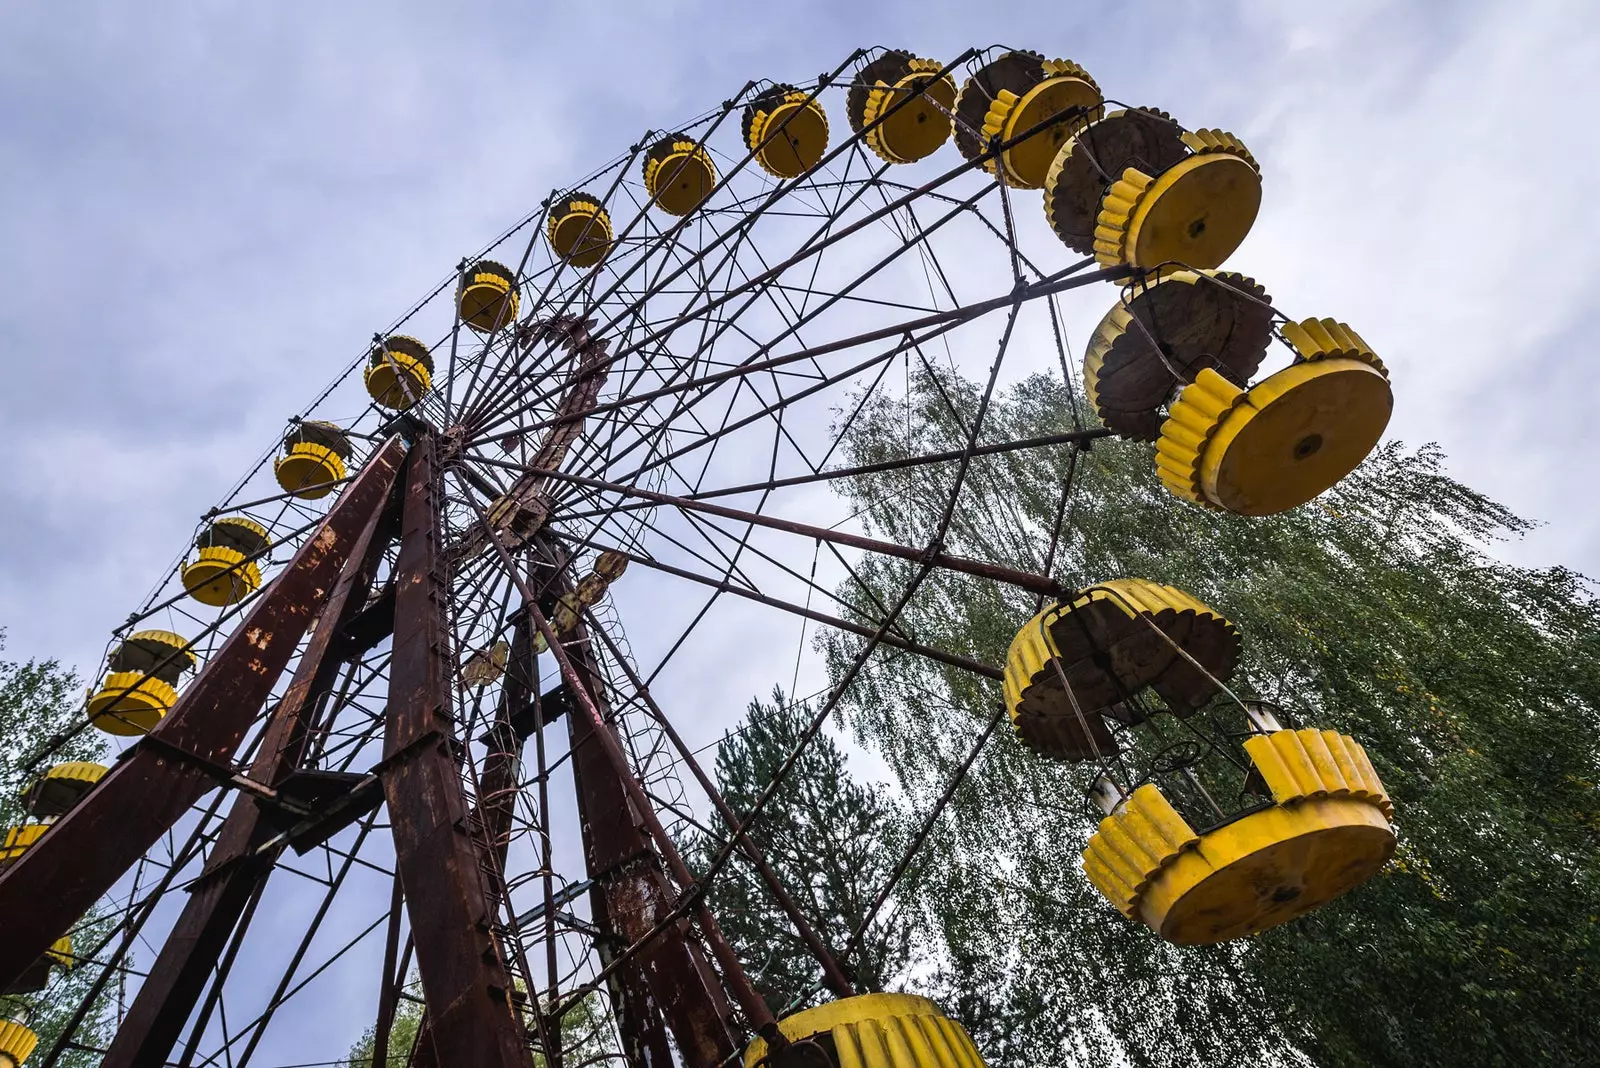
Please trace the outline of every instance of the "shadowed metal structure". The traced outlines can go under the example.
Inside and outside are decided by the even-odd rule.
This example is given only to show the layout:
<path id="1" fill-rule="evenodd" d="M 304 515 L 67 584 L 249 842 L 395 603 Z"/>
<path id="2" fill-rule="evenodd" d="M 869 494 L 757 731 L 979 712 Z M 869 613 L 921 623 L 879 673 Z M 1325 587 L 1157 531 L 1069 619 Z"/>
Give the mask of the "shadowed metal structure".
<path id="1" fill-rule="evenodd" d="M 1086 874 L 1118 909 L 1174 942 L 1220 941 L 1279 923 L 1354 887 L 1389 855 L 1392 808 L 1360 745 L 1336 733 L 1286 727 L 1277 711 L 1229 689 L 1245 635 L 1183 590 L 1123 577 L 1078 590 L 1056 578 L 1075 474 L 1063 484 L 1057 524 L 1019 559 L 983 559 L 950 550 L 972 471 L 1080 454 L 1110 436 L 1149 442 L 1173 505 L 1265 515 L 1309 501 L 1361 462 L 1389 418 L 1388 370 L 1353 329 L 1332 319 L 1287 320 L 1253 278 L 1220 267 L 1250 230 L 1262 195 L 1262 168 L 1237 137 L 1115 101 L 1079 63 L 996 46 L 937 61 L 900 50 L 862 50 L 813 80 L 750 82 L 709 113 L 642 135 L 624 155 L 553 194 L 369 340 L 314 403 L 290 418 L 268 457 L 198 522 L 190 552 L 115 633 L 78 727 L 127 739 L 110 768 L 52 756 L 73 733 L 29 742 L 28 820 L 0 845 L 0 1060 L 47 1066 L 85 1050 L 112 1067 L 331 1063 L 325 1007 L 361 997 L 377 1062 L 395 1065 L 590 1066 L 982 1068 L 972 1037 L 927 998 L 861 987 L 871 930 L 964 777 L 1011 721 L 1017 744 L 1094 769 L 1080 785 L 1105 817 L 1085 850 Z M 993 695 L 993 717 L 949 726 L 965 752 L 881 886 L 850 916 L 819 915 L 803 873 L 773 851 L 767 810 L 841 701 L 893 656 L 925 657 Z M 807 726 L 751 807 L 736 810 L 698 759 L 749 695 L 805 673 Z M 1113 303 L 1082 349 L 1081 387 L 1103 426 L 1065 410 L 1055 433 L 1013 438 L 988 417 L 996 389 L 1029 372 L 1079 378 L 1064 301 L 1092 288 Z M 911 624 L 936 576 L 992 592 L 1025 623 L 1003 664 L 929 644 Z M 958 417 L 958 440 L 906 440 L 904 456 L 840 456 L 863 413 L 913 396 L 913 379 Z M 811 969 L 808 989 L 777 991 L 762 962 L 773 950 L 716 914 L 710 891 L 735 878 L 765 898 Z M 836 481 L 899 475 L 930 521 L 909 545 L 873 536 L 827 492 Z M 69 966 L 76 1002 L 39 1042 L 29 1011 L 64 1002 Z M 818 627 L 850 636 L 847 657 L 805 658 Z M 858 568 L 863 555 L 892 563 L 896 586 L 871 587 Z M 390 1042 L 407 1002 L 422 1014 L 410 1049 Z M 1276 340 L 1290 360 L 1252 384 Z"/>

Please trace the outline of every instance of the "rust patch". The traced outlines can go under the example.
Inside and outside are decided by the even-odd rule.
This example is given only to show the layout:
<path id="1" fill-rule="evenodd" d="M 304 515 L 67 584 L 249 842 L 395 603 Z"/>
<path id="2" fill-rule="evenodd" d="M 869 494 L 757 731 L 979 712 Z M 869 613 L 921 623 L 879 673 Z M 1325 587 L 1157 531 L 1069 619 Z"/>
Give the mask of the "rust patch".
<path id="1" fill-rule="evenodd" d="M 260 627 L 250 627 L 245 633 L 245 638 L 250 645 L 259 650 L 266 650 L 272 643 L 272 633 Z"/>

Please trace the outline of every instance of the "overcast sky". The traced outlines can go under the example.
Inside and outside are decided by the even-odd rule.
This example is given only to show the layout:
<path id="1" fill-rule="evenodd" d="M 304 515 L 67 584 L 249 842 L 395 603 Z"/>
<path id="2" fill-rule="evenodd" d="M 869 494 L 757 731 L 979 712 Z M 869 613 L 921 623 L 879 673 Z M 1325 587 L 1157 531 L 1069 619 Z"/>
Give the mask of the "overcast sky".
<path id="1" fill-rule="evenodd" d="M 1113 98 L 1166 108 L 1188 125 L 1230 128 L 1246 141 L 1264 169 L 1264 211 L 1240 256 L 1291 316 L 1329 315 L 1353 323 L 1390 366 L 1398 402 L 1391 433 L 1411 443 L 1440 441 L 1456 476 L 1545 525 L 1501 550 L 1510 560 L 1600 573 L 1600 510 L 1592 490 L 1591 348 L 1600 331 L 1600 213 L 1593 207 L 1600 6 L 1592 3 L 1119 4 L 894 2 L 719 5 L 693 2 L 538 4 L 485 1 L 471 6 L 409 3 L 154 4 L 7 5 L 0 13 L 0 415 L 8 461 L 0 535 L 0 626 L 9 631 L 6 657 L 57 656 L 93 676 L 106 638 L 183 548 L 197 517 L 272 445 L 283 424 L 383 325 L 549 192 L 616 155 L 648 128 L 666 128 L 725 99 L 752 77 L 812 78 L 860 45 L 886 44 L 941 58 L 996 41 L 1082 62 Z M 1105 310 L 1104 292 L 1071 313 L 1086 328 Z M 763 693 L 773 680 L 751 678 L 733 688 Z"/>
<path id="2" fill-rule="evenodd" d="M 1239 257 L 1292 315 L 1333 315 L 1357 325 L 1393 369 L 1398 401 L 1392 433 L 1445 445 L 1455 474 L 1546 526 L 1503 551 L 1515 560 L 1600 570 L 1600 516 L 1591 487 L 1589 389 L 1600 239 L 1591 178 L 1600 152 L 1587 134 L 1600 62 L 1600 6 L 1587 3 L 1122 4 L 630 4 L 591 0 L 567 7 L 511 3 L 437 4 L 77 5 L 70 20 L 46 5 L 7 4 L 0 30 L 0 331 L 6 350 L 0 412 L 10 458 L 0 545 L 0 616 L 12 655 L 56 655 L 92 674 L 107 634 L 181 550 L 196 518 L 269 446 L 281 426 L 378 328 L 552 188 L 612 157 L 642 132 L 702 111 L 753 77 L 814 76 L 859 44 L 905 45 L 935 57 L 994 40 L 1073 58 L 1089 66 L 1111 96 L 1166 107 L 1191 125 L 1224 126 L 1243 136 L 1265 168 L 1263 217 Z"/>

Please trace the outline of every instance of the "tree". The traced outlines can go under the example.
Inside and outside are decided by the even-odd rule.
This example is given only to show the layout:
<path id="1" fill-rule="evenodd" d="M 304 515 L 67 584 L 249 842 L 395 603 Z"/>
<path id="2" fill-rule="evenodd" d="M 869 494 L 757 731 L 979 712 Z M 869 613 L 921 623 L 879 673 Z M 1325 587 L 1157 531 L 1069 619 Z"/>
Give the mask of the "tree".
<path id="1" fill-rule="evenodd" d="M 882 790 L 856 782 L 849 773 L 844 752 L 825 731 L 811 742 L 766 806 L 752 834 L 775 873 L 832 950 L 838 954 L 864 918 L 904 848 L 898 811 Z M 811 1000 L 821 984 L 821 969 L 753 867 L 736 858 L 714 882 L 708 896 L 711 907 L 755 985 L 777 1015 Z M 736 814 L 748 813 L 814 717 L 816 710 L 775 688 L 770 703 L 752 700 L 743 724 L 719 743 L 713 771 L 718 788 Z M 902 973 L 911 955 L 911 921 L 890 899 L 849 963 L 859 990 L 880 991 Z M 690 867 L 703 867 L 718 844 L 702 835 L 689 842 Z M 902 886 L 915 882 L 921 872 L 911 871 Z"/>
<path id="2" fill-rule="evenodd" d="M 609 1024 L 596 995 L 590 995 L 568 1010 L 561 1020 L 560 1037 L 565 1068 L 575 1068 L 600 1063 L 618 1063 L 615 1059 L 607 1059 L 607 1055 L 616 1053 L 616 1045 L 609 1031 Z M 407 990 L 413 997 L 398 1000 L 391 1027 L 386 1062 L 374 1064 L 375 1024 L 369 1027 L 351 1047 L 342 1064 L 351 1068 L 406 1068 L 423 1018 L 420 981 L 414 974 L 407 984 Z M 536 1068 L 544 1068 L 546 1062 L 536 1045 L 532 1060 Z M 535 1034 L 535 1023 L 531 1019 L 526 1022 L 530 1037 Z M 441 1057 L 442 1062 L 449 1063 L 449 1057 Z"/>
<path id="3" fill-rule="evenodd" d="M 374 1063 L 374 1050 L 376 1039 L 376 1024 L 369 1026 L 351 1047 L 344 1063 L 349 1068 L 403 1068 L 408 1064 L 422 1019 L 423 1007 L 421 1001 L 402 998 L 397 1002 L 388 1040 L 386 1057 L 382 1063 Z M 408 991 L 420 997 L 420 985 L 414 976 L 407 985 Z"/>
<path id="4" fill-rule="evenodd" d="M 0 660 L 0 737 L 6 740 L 0 747 L 0 828 L 14 827 L 28 819 L 21 796 L 43 767 L 33 770 L 24 765 L 50 738 L 69 733 L 83 716 L 82 680 L 53 660 L 18 662 Z M 10 1004 L 21 1003 L 31 1011 L 28 1026 L 40 1036 L 40 1049 L 50 1050 L 68 1020 L 87 995 L 96 968 L 79 967 L 67 972 L 53 971 L 51 985 L 42 992 L 3 999 Z M 108 747 L 98 732 L 82 730 L 55 748 L 51 762 L 103 760 Z M 108 996 L 104 991 L 75 1035 L 76 1041 L 88 1046 L 101 1045 L 109 1037 Z M 110 925 L 90 914 L 76 926 L 72 935 L 75 954 L 88 955 L 106 936 Z M 76 1049 L 65 1051 L 56 1063 L 64 1068 L 85 1068 L 99 1062 L 93 1053 Z M 4 649 L 4 631 L 0 629 L 0 649 Z"/>
<path id="5" fill-rule="evenodd" d="M 974 1029 L 992 1065 L 1095 1062 L 1116 1056 L 1135 1064 L 1307 1061 L 1325 1065 L 1591 1063 L 1587 1036 L 1600 1009 L 1600 752 L 1600 605 L 1588 580 L 1564 568 L 1514 568 L 1488 554 L 1494 541 L 1526 530 L 1526 522 L 1445 475 L 1440 450 L 1383 446 L 1354 474 L 1313 504 L 1265 520 L 1210 513 L 1174 499 L 1155 479 L 1148 446 L 1106 440 L 1079 457 L 1055 571 L 1068 585 L 1136 575 L 1186 588 L 1240 625 L 1246 644 L 1236 686 L 1286 705 L 1305 722 L 1350 732 L 1364 743 L 1395 800 L 1400 847 L 1394 862 L 1366 886 L 1312 915 L 1238 944 L 1177 949 L 1119 917 L 1083 879 L 1078 853 L 1092 829 L 1081 772 L 1034 757 L 1008 736 L 991 743 L 943 820 L 918 900 L 943 938 L 942 1000 Z M 855 734 L 884 758 L 910 797 L 925 802 L 943 783 L 999 700 L 998 685 L 887 649 L 880 652 L 845 704 Z M 1072 454 L 1065 446 L 975 459 L 945 551 L 1042 570 Z M 924 585 L 902 619 L 917 640 L 1000 665 L 1017 627 L 1036 611 L 1034 597 L 963 576 L 937 574 Z M 970 382 L 921 379 L 906 400 L 874 400 L 844 438 L 848 463 L 862 463 L 960 446 L 977 401 Z M 925 544 L 951 476 L 932 465 L 849 480 L 843 491 L 876 535 Z M 995 399 L 983 440 L 1002 441 L 1066 430 L 1082 401 L 1058 382 L 1036 376 Z M 884 603 L 892 603 L 912 572 L 909 564 L 872 558 L 859 570 Z M 834 634 L 824 644 L 837 673 L 859 640 Z"/>

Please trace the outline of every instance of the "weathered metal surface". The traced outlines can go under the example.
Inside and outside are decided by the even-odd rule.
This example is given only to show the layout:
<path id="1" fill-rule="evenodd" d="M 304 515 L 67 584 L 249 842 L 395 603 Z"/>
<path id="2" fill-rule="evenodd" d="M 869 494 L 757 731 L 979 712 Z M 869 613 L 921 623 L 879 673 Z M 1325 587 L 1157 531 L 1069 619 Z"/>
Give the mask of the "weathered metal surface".
<path id="1" fill-rule="evenodd" d="M 383 762 L 379 770 L 392 824 L 396 858 L 435 1047 L 447 1062 L 481 1068 L 529 1068 L 532 1062 L 521 1025 L 513 1011 L 510 980 L 493 936 L 479 845 L 470 830 L 455 749 L 445 613 L 447 591 L 439 542 L 439 507 L 442 494 L 433 438 L 426 435 L 413 447 L 402 520 L 401 547 L 396 569 L 396 615 Z"/>
<path id="2" fill-rule="evenodd" d="M 821 966 L 824 982 L 834 994 L 842 998 L 854 996 L 857 992 L 840 962 L 771 867 L 754 838 L 747 836 L 741 845 L 742 851 L 777 902 L 789 917 L 801 939 Z M 656 703 L 647 686 L 604 630 L 597 630 L 600 639 L 676 750 L 731 832 L 737 830 L 741 821 L 675 728 Z"/>
<path id="3" fill-rule="evenodd" d="M 591 745 L 597 744 L 628 797 L 635 822 L 648 836 L 685 895 L 697 890 L 693 876 L 672 839 L 658 819 L 649 797 L 628 763 L 619 739 L 591 693 L 603 689 L 593 672 L 582 673 L 545 617 L 534 607 L 532 616 L 547 640 L 575 701 L 592 728 Z M 723 935 L 718 922 L 701 895 L 686 903 L 698 920 L 701 935 L 721 971 L 723 984 L 739 1005 L 749 1025 L 760 1032 L 776 1046 L 784 1042 L 770 1008 L 752 986 L 739 959 Z M 679 894 L 673 891 L 666 899 L 667 905 L 676 906 Z"/>
<path id="4" fill-rule="evenodd" d="M 102 1064 L 108 1068 L 128 1068 L 165 1062 L 242 914 L 269 877 L 279 850 L 259 851 L 276 828 L 256 798 L 240 793 L 222 825 L 204 871 L 117 1032 Z M 274 786 L 285 780 L 301 763 L 309 722 L 332 685 L 341 662 L 337 657 L 338 636 L 350 616 L 364 603 L 375 569 L 392 531 L 379 532 L 384 522 L 384 500 L 379 500 L 347 557 L 336 586 L 323 607 L 288 689 L 269 719 L 249 774 L 253 780 Z"/>
<path id="5" fill-rule="evenodd" d="M 208 773 L 142 743 L 16 862 L 0 874 L 0 917 L 4 917 L 4 938 L 0 938 L 0 987 L 14 980 L 102 896 L 131 865 L 160 839 L 214 783 Z M 318 608 L 323 604 L 361 533 L 387 498 L 406 448 L 397 437 L 382 446 L 286 568 L 260 596 L 231 635 L 152 733 L 220 765 L 230 762 Z"/>
<path id="6" fill-rule="evenodd" d="M 597 923 L 621 948 L 642 938 L 671 910 L 675 895 L 658 855 L 653 849 L 590 717 L 570 714 L 568 724 L 574 776 L 588 868 L 595 885 L 591 906 Z M 638 952 L 632 965 L 620 970 L 622 1005 L 642 1014 L 657 1008 L 665 1019 L 688 1068 L 715 1068 L 738 1048 L 728 1022 L 732 1014 L 722 987 L 684 921 L 676 925 L 676 934 L 658 938 Z M 605 688 L 581 621 L 565 644 L 589 699 L 604 714 L 606 710 Z M 654 1044 L 646 1016 L 634 1030 L 636 1045 L 646 1051 Z"/>
<path id="7" fill-rule="evenodd" d="M 468 822 L 480 835 L 479 847 L 487 862 L 484 873 L 485 911 L 492 915 L 504 891 L 504 868 L 516 798 L 518 794 L 516 775 L 524 736 L 511 725 L 517 710 L 528 704 L 534 682 L 532 649 L 525 612 L 520 613 L 513 630 L 505 677 L 495 720 L 489 731 L 480 740 L 487 748 L 479 783 L 479 797 Z M 428 1068 L 439 1063 L 435 1050 L 432 1018 L 424 1012 L 411 1068 Z"/>
<path id="8" fill-rule="evenodd" d="M 629 1068 L 670 1068 L 674 1065 L 662 1008 L 655 998 L 646 974 L 637 969 L 620 969 L 608 982 L 608 989 L 615 1009 L 622 1046 Z M 605 895 L 597 889 L 591 892 L 591 916 L 600 933 L 595 938 L 595 948 L 602 965 L 609 964 L 619 949 L 615 928 L 605 908 Z"/>

